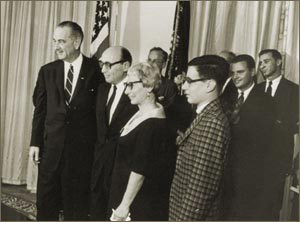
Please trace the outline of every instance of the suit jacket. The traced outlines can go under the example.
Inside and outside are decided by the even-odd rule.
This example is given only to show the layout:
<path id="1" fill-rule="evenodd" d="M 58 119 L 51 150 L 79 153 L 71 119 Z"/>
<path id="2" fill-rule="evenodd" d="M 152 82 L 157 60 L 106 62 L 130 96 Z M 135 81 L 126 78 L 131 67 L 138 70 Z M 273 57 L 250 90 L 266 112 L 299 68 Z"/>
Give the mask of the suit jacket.
<path id="1" fill-rule="evenodd" d="M 167 78 L 162 76 L 161 81 L 162 81 L 157 91 L 157 94 L 158 100 L 162 105 L 164 107 L 165 111 L 166 112 L 168 108 L 172 105 L 178 92 L 178 89 L 175 83 L 171 80 L 167 79 Z"/>
<path id="2" fill-rule="evenodd" d="M 219 100 L 217 99 L 207 105 L 202 112 L 198 114 L 185 133 L 183 137 L 178 137 L 177 142 L 179 147 L 175 173 L 171 188 L 170 197 L 170 203 L 169 220 L 176 221 L 191 221 L 218 220 L 220 215 L 220 210 L 222 190 L 222 179 L 224 171 L 228 145 L 230 140 L 229 124 L 227 118 L 223 112 Z"/>
<path id="3" fill-rule="evenodd" d="M 220 97 L 223 108 L 225 112 L 231 111 L 230 110 L 230 108 L 234 105 L 236 98 L 238 95 L 238 93 L 237 88 L 236 88 L 232 79 L 230 79 Z"/>
<path id="4" fill-rule="evenodd" d="M 135 114 L 138 109 L 137 105 L 132 105 L 129 100 L 128 96 L 123 93 L 115 110 L 113 114 L 112 119 L 109 126 L 108 124 L 106 114 L 106 107 L 108 95 L 111 85 L 108 83 L 104 83 L 99 86 L 98 90 L 96 106 L 97 130 L 97 141 L 95 147 L 95 153 L 94 157 L 92 185 L 91 185 L 93 190 L 103 170 L 103 175 L 109 177 L 110 177 L 113 165 L 117 143 L 122 129 L 131 117 Z M 106 187 L 111 187 L 107 183 Z"/>
<path id="5" fill-rule="evenodd" d="M 286 174 L 290 172 L 292 165 L 293 150 L 294 142 L 293 135 L 299 132 L 299 86 L 292 82 L 284 78 L 281 78 L 280 82 L 273 98 L 274 102 L 275 102 L 276 120 L 274 138 L 273 140 L 276 141 L 275 145 L 275 149 L 278 150 L 278 158 L 280 161 L 278 168 L 279 174 L 280 172 L 283 178 Z M 266 81 L 258 85 L 259 89 L 265 92 Z"/>
<path id="6" fill-rule="evenodd" d="M 63 151 L 73 153 L 73 160 L 77 163 L 89 168 L 91 158 L 93 155 L 93 149 L 96 136 L 95 103 L 97 86 L 102 77 L 101 76 L 99 66 L 97 62 L 84 56 L 77 84 L 70 103 L 67 107 L 65 102 L 64 89 L 64 62 L 60 60 L 52 62 L 41 67 L 34 92 L 33 97 L 33 102 L 35 107 L 32 126 L 31 146 L 38 146 L 41 150 L 40 154 L 42 155 L 41 168 L 50 171 L 56 170 L 60 161 Z"/>
<path id="7" fill-rule="evenodd" d="M 271 148 L 272 140 L 269 138 L 273 135 L 274 117 L 274 107 L 272 99 L 254 86 L 243 104 L 239 113 L 240 117 L 238 122 L 232 125 L 232 138 L 229 151 L 228 168 L 226 172 L 225 191 L 226 217 L 230 220 L 268 220 L 272 215 L 272 205 L 274 202 L 274 194 L 277 190 L 272 181 L 276 173 L 273 168 L 276 160 L 276 156 L 274 152 Z"/>

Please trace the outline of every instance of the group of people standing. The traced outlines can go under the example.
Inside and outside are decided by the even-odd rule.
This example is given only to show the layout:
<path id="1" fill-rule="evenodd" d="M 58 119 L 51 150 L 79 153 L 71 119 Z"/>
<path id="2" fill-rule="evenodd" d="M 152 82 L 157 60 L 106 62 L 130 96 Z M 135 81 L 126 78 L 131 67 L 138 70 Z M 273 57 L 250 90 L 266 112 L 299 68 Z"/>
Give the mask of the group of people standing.
<path id="1" fill-rule="evenodd" d="M 167 53 L 160 48 L 151 48 L 147 61 L 132 65 L 132 54 L 125 48 L 120 46 L 108 47 L 98 60 L 86 58 L 79 50 L 84 36 L 81 27 L 72 21 L 63 21 L 56 27 L 53 38 L 54 48 L 59 59 L 41 67 L 33 95 L 34 111 L 30 152 L 30 157 L 38 166 L 37 203 L 37 221 L 58 220 L 59 210 L 63 210 L 65 221 L 85 220 L 102 221 L 167 221 L 244 220 L 278 220 L 283 184 L 291 162 L 293 145 L 293 135 L 298 132 L 299 112 L 299 89 L 297 85 L 285 79 L 281 73 L 281 55 L 275 50 L 264 50 L 259 53 L 259 67 L 268 82 L 257 85 L 254 59 L 248 55 L 238 55 L 230 59 L 215 55 L 206 55 L 192 59 L 188 64 L 187 72 L 182 81 L 182 89 L 185 95 L 180 97 L 176 84 L 161 74 L 166 64 Z"/>

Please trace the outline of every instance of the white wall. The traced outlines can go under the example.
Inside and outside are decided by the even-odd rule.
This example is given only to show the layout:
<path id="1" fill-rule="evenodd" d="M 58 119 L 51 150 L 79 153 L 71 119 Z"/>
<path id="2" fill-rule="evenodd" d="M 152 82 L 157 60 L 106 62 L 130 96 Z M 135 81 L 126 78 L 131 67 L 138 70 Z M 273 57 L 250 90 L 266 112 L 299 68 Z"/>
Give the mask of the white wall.
<path id="1" fill-rule="evenodd" d="M 171 38 L 173 30 L 174 16 L 175 13 L 176 1 L 125 1 L 121 2 L 117 2 L 113 4 L 114 8 L 112 15 L 111 36 L 111 45 L 121 45 L 127 48 L 131 51 L 134 61 L 135 62 L 143 61 L 147 59 L 148 52 L 150 48 L 157 46 L 162 48 L 169 53 L 169 51 L 171 44 Z"/>

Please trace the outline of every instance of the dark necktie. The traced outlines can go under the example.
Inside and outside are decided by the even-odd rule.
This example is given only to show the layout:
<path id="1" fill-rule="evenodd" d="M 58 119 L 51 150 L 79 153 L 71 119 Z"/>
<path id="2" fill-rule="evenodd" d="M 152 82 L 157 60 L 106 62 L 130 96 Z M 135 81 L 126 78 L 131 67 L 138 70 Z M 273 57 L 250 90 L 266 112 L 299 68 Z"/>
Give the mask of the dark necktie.
<path id="1" fill-rule="evenodd" d="M 269 81 L 269 85 L 268 85 L 266 93 L 270 95 L 271 97 L 272 95 L 272 81 Z"/>
<path id="2" fill-rule="evenodd" d="M 233 124 L 237 124 L 238 123 L 240 118 L 239 113 L 241 109 L 242 105 L 244 102 L 244 93 L 242 92 L 241 91 L 240 95 L 235 104 L 233 112 L 232 111 L 231 121 Z"/>
<path id="3" fill-rule="evenodd" d="M 113 91 L 111 96 L 107 104 L 106 109 L 107 113 L 106 111 L 108 122 L 109 124 L 110 122 L 110 113 L 111 107 L 113 103 L 116 93 L 116 91 L 117 87 L 115 86 L 113 86 Z"/>
<path id="4" fill-rule="evenodd" d="M 67 105 L 69 105 L 72 95 L 72 91 L 73 77 L 74 70 L 73 69 L 73 65 L 71 64 L 68 72 L 65 86 L 65 97 L 66 101 L 65 99 Z"/>

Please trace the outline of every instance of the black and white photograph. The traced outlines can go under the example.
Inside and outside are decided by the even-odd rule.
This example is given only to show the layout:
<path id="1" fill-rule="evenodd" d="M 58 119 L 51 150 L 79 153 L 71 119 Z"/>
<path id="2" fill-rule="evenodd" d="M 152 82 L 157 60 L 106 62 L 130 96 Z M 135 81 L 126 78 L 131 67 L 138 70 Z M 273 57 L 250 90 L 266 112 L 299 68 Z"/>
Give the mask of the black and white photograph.
<path id="1" fill-rule="evenodd" d="M 5 223 L 66 222 L 96 224 L 109 222 L 198 222 L 234 222 L 300 222 L 300 16 L 300 1 L 270 1 L 1 1 L 1 130 L 0 137 L 1 211 L 0 221 Z"/>

